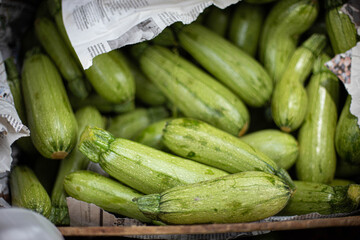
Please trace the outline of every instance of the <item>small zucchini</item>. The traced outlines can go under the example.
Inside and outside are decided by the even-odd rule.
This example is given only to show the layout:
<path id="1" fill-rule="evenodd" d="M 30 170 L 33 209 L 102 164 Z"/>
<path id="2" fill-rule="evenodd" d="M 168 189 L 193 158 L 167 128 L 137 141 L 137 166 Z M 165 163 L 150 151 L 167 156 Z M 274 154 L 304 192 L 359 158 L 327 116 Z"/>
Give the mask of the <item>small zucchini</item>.
<path id="1" fill-rule="evenodd" d="M 145 194 L 158 193 L 172 187 L 206 180 L 222 176 L 229 174 L 219 169 L 211 167 L 189 160 L 174 156 L 147 146 L 122 138 L 116 138 L 108 132 L 102 129 L 94 127 L 87 127 L 82 134 L 79 144 L 79 150 L 92 161 L 100 164 L 101 168 L 107 172 L 111 176 L 123 183 Z"/>
<path id="2" fill-rule="evenodd" d="M 50 59 L 44 54 L 35 53 L 25 59 L 22 74 L 22 87 L 28 122 L 31 133 L 31 138 L 33 143 L 36 148 L 45 158 L 60 159 L 65 158 L 75 145 L 77 138 L 77 123 L 69 101 L 61 78 L 56 68 Z"/>
<path id="3" fill-rule="evenodd" d="M 13 206 L 25 208 L 30 209 L 41 214 L 46 217 L 50 216 L 51 208 L 51 203 L 50 198 L 46 191 L 39 181 L 34 173 L 29 167 L 25 166 L 15 166 L 12 170 L 10 176 L 10 186 L 12 201 Z"/>
<path id="4" fill-rule="evenodd" d="M 293 195 L 284 209 L 278 215 L 300 215 L 315 212 L 326 215 L 328 214 L 343 213 L 351 212 L 357 209 L 360 201 L 360 185 L 352 184 L 345 186 L 332 186 L 325 184 L 300 181 L 294 181 L 297 190 Z"/>
<path id="5" fill-rule="evenodd" d="M 155 220 L 159 220 L 168 224 L 188 224 L 211 223 L 227 223 L 248 222 L 260 220 L 274 215 L 284 208 L 293 192 L 283 179 L 269 173 L 249 171 L 230 175 L 198 183 L 171 188 L 159 194 L 150 194 L 136 199 L 139 209 L 148 217 Z"/>
<path id="6" fill-rule="evenodd" d="M 313 74 L 307 87 L 307 91 L 309 99 L 309 105 L 304 123 L 300 129 L 298 136 L 299 146 L 300 146 L 299 157 L 296 163 L 296 171 L 298 179 L 304 181 L 324 183 L 328 184 L 333 180 L 335 172 L 336 164 L 335 137 L 335 133 L 337 121 L 337 109 L 339 94 L 339 81 L 335 74 L 329 71 L 324 64 L 331 59 L 327 55 L 323 54 L 315 61 Z"/>
<path id="7" fill-rule="evenodd" d="M 242 136 L 240 140 L 248 144 L 254 148 L 262 152 L 275 162 L 280 168 L 284 168 L 286 170 L 290 169 L 295 163 L 298 157 L 299 153 L 299 146 L 297 140 L 291 135 L 287 133 L 278 130 L 272 129 L 267 129 L 258 131 Z"/>

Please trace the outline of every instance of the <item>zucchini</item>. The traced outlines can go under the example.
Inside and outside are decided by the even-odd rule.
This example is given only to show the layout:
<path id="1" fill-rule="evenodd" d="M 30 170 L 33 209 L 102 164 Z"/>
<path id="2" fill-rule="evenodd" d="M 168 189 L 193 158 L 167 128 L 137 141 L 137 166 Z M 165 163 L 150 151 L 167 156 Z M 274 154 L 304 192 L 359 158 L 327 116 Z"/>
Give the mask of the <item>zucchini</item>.
<path id="1" fill-rule="evenodd" d="M 163 107 L 156 107 L 152 108 L 138 108 L 133 111 L 110 118 L 107 129 L 111 134 L 118 138 L 134 139 L 140 132 L 152 123 L 165 118 L 169 116 L 168 111 Z"/>
<path id="2" fill-rule="evenodd" d="M 222 9 L 219 8 L 215 6 L 211 6 L 206 14 L 203 24 L 205 26 L 212 31 L 216 33 L 221 36 L 225 37 L 229 25 L 230 19 L 230 8 Z"/>
<path id="3" fill-rule="evenodd" d="M 133 62 L 129 61 L 129 66 L 132 73 L 134 77 L 136 90 L 135 93 L 135 97 L 138 99 L 143 103 L 150 106 L 158 106 L 163 105 L 165 104 L 167 100 L 163 93 L 157 88 L 155 84 L 150 81 L 142 72 L 139 67 L 140 66 L 135 65 Z"/>
<path id="4" fill-rule="evenodd" d="M 315 60 L 325 46 L 326 44 L 326 36 L 319 34 L 313 34 L 299 47 L 296 50 L 290 59 L 289 63 L 280 80 L 276 85 L 272 96 L 271 109 L 273 119 L 276 124 L 282 131 L 289 132 L 296 130 L 303 122 L 306 114 L 308 99 L 305 88 L 303 85 L 308 76 L 311 72 Z"/>
<path id="5" fill-rule="evenodd" d="M 88 166 L 89 161 L 84 155 L 75 148 L 66 158 L 61 161 L 60 167 L 57 173 L 56 180 L 52 192 L 51 196 L 52 206 L 52 211 L 50 216 L 50 220 L 57 225 L 69 225 L 70 222 L 66 200 L 66 195 L 63 184 L 65 176 L 70 173 L 79 170 L 84 169 Z M 105 125 L 105 120 L 96 108 L 89 106 L 77 110 L 75 114 L 78 125 L 78 137 L 82 132 L 86 126 L 95 126 L 103 128 Z"/>
<path id="6" fill-rule="evenodd" d="M 351 99 L 351 95 L 348 95 L 344 106 L 341 112 L 339 120 L 336 128 L 335 139 L 335 144 L 336 150 L 340 158 L 339 161 L 344 161 L 351 165 L 360 165 L 360 128 L 358 124 L 358 118 L 351 113 L 350 110 Z"/>
<path id="7" fill-rule="evenodd" d="M 244 51 L 250 55 L 254 57 L 258 48 L 258 44 L 265 16 L 265 10 L 263 6 L 244 2 L 240 2 L 236 7 L 230 21 L 229 32 L 229 40 Z"/>
<path id="8" fill-rule="evenodd" d="M 262 152 L 275 162 L 279 167 L 287 170 L 291 168 L 297 160 L 299 153 L 299 146 L 297 140 L 291 135 L 287 133 L 278 130 L 272 129 L 266 129 L 247 134 L 239 139 L 252 147 Z"/>
<path id="9" fill-rule="evenodd" d="M 326 0 L 325 2 L 326 12 L 325 16 L 326 22 L 326 27 L 329 37 L 331 44 L 335 54 L 344 53 L 348 50 L 355 46 L 357 42 L 357 35 L 355 25 L 351 21 L 348 15 L 341 11 L 342 6 L 348 1 L 342 0 Z"/>
<path id="10" fill-rule="evenodd" d="M 209 223 L 227 223 L 248 222 L 260 220 L 274 215 L 284 208 L 290 198 L 292 191 L 283 179 L 268 173 L 251 171 L 247 172 L 238 173 L 198 183 L 171 188 L 159 194 L 150 194 L 136 199 L 139 209 L 148 217 L 155 220 L 159 220 L 168 224 L 186 224 Z"/>
<path id="11" fill-rule="evenodd" d="M 35 22 L 35 29 L 37 37 L 48 54 L 54 62 L 58 69 L 61 74 L 67 82 L 67 85 L 70 91 L 76 96 L 81 99 L 85 98 L 89 93 L 88 87 L 85 82 L 82 70 L 78 65 L 76 61 L 73 57 L 63 40 L 54 23 L 50 19 L 46 18 L 38 18 Z"/>
<path id="12" fill-rule="evenodd" d="M 22 73 L 22 87 L 28 122 L 31 133 L 31 138 L 33 143 L 36 148 L 45 158 L 60 159 L 65 158 L 75 145 L 77 137 L 77 123 L 70 104 L 61 78 L 56 68 L 50 59 L 46 55 L 38 53 L 33 53 L 33 55 L 27 57 L 24 62 Z"/>
<path id="13" fill-rule="evenodd" d="M 335 132 L 337 120 L 337 110 L 339 91 L 339 84 L 338 79 L 324 64 L 331 59 L 327 55 L 323 54 L 315 61 L 313 74 L 307 87 L 307 91 L 309 98 L 309 105 L 305 120 L 303 125 L 300 129 L 298 136 L 299 146 L 300 146 L 299 157 L 296 163 L 296 173 L 299 180 L 312 182 L 329 183 L 333 180 L 335 172 L 336 164 L 335 139 Z"/>
<path id="14" fill-rule="evenodd" d="M 48 217 L 50 213 L 51 209 L 51 202 L 49 196 L 44 188 L 41 184 L 38 179 L 34 173 L 29 167 L 25 166 L 15 166 L 12 170 L 10 176 L 10 186 L 12 201 L 12 205 L 16 207 L 20 207 L 30 209 L 41 214 L 46 217 Z"/>
<path id="15" fill-rule="evenodd" d="M 79 150 L 92 161 L 100 164 L 101 168 L 107 172 L 111 176 L 123 183 L 145 194 L 158 193 L 172 187 L 206 180 L 229 174 L 221 170 L 214 168 L 189 160 L 174 156 L 152 148 L 126 139 L 116 138 L 108 132 L 102 129 L 94 127 L 87 127 L 84 131 L 80 139 L 79 145 Z"/>
<path id="16" fill-rule="evenodd" d="M 278 167 L 276 163 L 263 153 L 235 137 L 202 121 L 184 118 L 169 120 L 164 128 L 162 141 L 164 145 L 177 155 L 197 161 L 201 163 L 221 169 L 230 173 L 234 173 L 246 171 L 261 171 L 273 174 L 283 178 L 292 186 L 292 180 L 286 171 Z"/>
<path id="17" fill-rule="evenodd" d="M 273 84 L 271 79 L 265 69 L 253 58 L 233 44 L 229 41 L 200 25 L 194 24 L 190 24 L 179 29 L 178 36 L 180 45 L 208 71 L 220 81 L 239 96 L 248 106 L 259 107 L 265 105 L 271 96 L 273 88 Z"/>
<path id="18" fill-rule="evenodd" d="M 118 50 L 114 50 L 107 53 L 100 54 L 93 59 L 93 65 L 89 68 L 85 70 L 85 74 L 97 93 L 102 97 L 108 101 L 114 103 L 124 103 L 133 100 L 135 95 L 135 87 L 134 78 L 130 70 L 126 59 L 124 55 Z"/>
<path id="19" fill-rule="evenodd" d="M 360 185 L 355 184 L 351 184 L 347 186 L 336 186 L 334 187 L 326 184 L 300 181 L 294 181 L 297 190 L 293 195 L 284 209 L 278 215 L 300 215 L 315 212 L 326 215 L 328 214 L 343 213 L 351 212 L 357 209 L 360 199 Z"/>
<path id="20" fill-rule="evenodd" d="M 243 135 L 247 130 L 249 123 L 249 113 L 246 107 L 241 100 L 236 97 L 233 93 L 199 68 L 183 58 L 160 46 L 151 46 L 137 45 L 143 51 L 138 55 L 140 64 L 142 70 L 163 93 L 185 116 L 200 119 L 209 123 L 234 135 Z"/>
<path id="21" fill-rule="evenodd" d="M 135 109 L 135 101 L 133 100 L 127 101 L 129 102 L 119 103 L 120 104 L 110 102 L 99 95 L 95 93 L 91 93 L 86 99 L 80 100 L 76 97 L 71 94 L 69 94 L 69 99 L 73 108 L 76 110 L 88 106 L 92 106 L 99 110 L 102 113 L 114 113 L 116 114 L 123 113 L 131 111 Z"/>
<path id="22" fill-rule="evenodd" d="M 136 219 L 143 222 L 151 222 L 151 220 L 143 215 L 138 208 L 136 203 L 131 200 L 142 196 L 142 194 L 116 181 L 103 176 L 97 173 L 83 170 L 81 171 L 72 172 L 64 177 L 64 188 L 69 196 L 79 200 L 94 204 L 107 211 Z"/>
<path id="23" fill-rule="evenodd" d="M 282 75 L 285 70 L 290 59 L 296 49 L 297 43 L 300 35 L 306 31 L 313 23 L 317 17 L 319 11 L 318 0 L 282 0 L 277 2 L 271 10 L 265 20 L 260 40 L 259 57 L 265 68 L 275 83 L 279 81 Z"/>
<path id="24" fill-rule="evenodd" d="M 335 178 L 330 184 L 330 186 L 347 186 L 351 184 L 355 184 L 355 182 L 351 180 L 345 179 Z"/>
<path id="25" fill-rule="evenodd" d="M 159 150 L 165 151 L 167 150 L 166 146 L 162 143 L 163 130 L 168 120 L 171 120 L 168 118 L 153 123 L 151 124 L 142 131 L 139 134 L 134 140 L 137 142 Z"/>

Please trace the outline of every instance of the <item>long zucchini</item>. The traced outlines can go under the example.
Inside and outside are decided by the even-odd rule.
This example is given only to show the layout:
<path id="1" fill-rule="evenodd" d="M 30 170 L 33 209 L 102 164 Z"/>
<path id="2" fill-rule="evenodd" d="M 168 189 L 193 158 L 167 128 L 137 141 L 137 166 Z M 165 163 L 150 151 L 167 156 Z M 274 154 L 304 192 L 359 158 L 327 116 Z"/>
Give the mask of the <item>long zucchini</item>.
<path id="1" fill-rule="evenodd" d="M 297 140 L 291 135 L 287 133 L 278 130 L 272 129 L 265 129 L 248 134 L 241 137 L 240 140 L 243 141 L 258 150 L 262 152 L 275 162 L 279 167 L 287 170 L 291 168 L 295 163 L 298 157 L 299 153 L 299 146 Z"/>
<path id="2" fill-rule="evenodd" d="M 93 60 L 93 65 L 89 68 L 85 70 L 85 74 L 97 93 L 102 97 L 110 102 L 115 103 L 122 103 L 130 101 L 134 99 L 135 93 L 135 87 L 134 78 L 131 72 L 125 57 L 123 53 L 118 50 L 113 50 L 113 51 L 96 56 Z"/>
<path id="3" fill-rule="evenodd" d="M 89 90 L 84 79 L 83 73 L 80 67 L 75 60 L 63 40 L 54 23 L 50 19 L 46 18 L 40 18 L 35 21 L 35 28 L 36 34 L 41 44 L 54 62 L 61 74 L 65 79 L 70 90 L 73 94 L 81 99 L 85 98 L 89 94 Z"/>
<path id="4" fill-rule="evenodd" d="M 315 212 L 322 214 L 327 214 L 344 213 L 351 212 L 357 209 L 360 201 L 360 185 L 355 184 L 351 184 L 346 186 L 332 186 L 324 184 L 300 181 L 294 181 L 297 190 L 293 195 L 286 206 L 278 215 L 300 215 Z"/>
<path id="5" fill-rule="evenodd" d="M 231 173 L 247 171 L 261 171 L 273 174 L 283 178 L 292 187 L 292 180 L 285 170 L 278 167 L 276 163 L 263 153 L 237 138 L 206 123 L 195 119 L 180 118 L 168 121 L 163 131 L 162 143 L 173 152 L 180 156 L 194 160 L 204 164 L 218 168 Z"/>
<path id="6" fill-rule="evenodd" d="M 116 138 L 108 132 L 102 129 L 93 127 L 87 127 L 82 134 L 79 144 L 79 150 L 92 161 L 100 164 L 101 168 L 107 172 L 111 176 L 123 183 L 145 194 L 158 193 L 172 187 L 206 180 L 229 174 L 224 171 L 195 162 L 168 154 L 144 145 L 126 139 Z"/>
<path id="7" fill-rule="evenodd" d="M 307 91 L 309 98 L 309 105 L 306 117 L 303 125 L 300 129 L 298 136 L 299 146 L 300 146 L 299 157 L 296 163 L 296 171 L 298 179 L 304 181 L 324 183 L 330 183 L 334 177 L 336 165 L 335 138 L 335 134 L 337 119 L 337 109 L 339 94 L 339 83 L 336 75 L 329 71 L 324 64 L 331 59 L 326 54 L 321 54 L 314 65 L 314 73 L 307 87 Z"/>
<path id="8" fill-rule="evenodd" d="M 360 165 L 360 128 L 358 124 L 358 118 L 351 113 L 350 110 L 351 99 L 351 95 L 348 95 L 344 106 L 341 112 L 339 120 L 336 128 L 335 139 L 335 145 L 337 153 L 340 157 L 339 161 L 344 161 L 351 165 Z"/>
<path id="9" fill-rule="evenodd" d="M 229 32 L 229 40 L 237 46 L 246 52 L 250 55 L 254 57 L 256 53 L 258 48 L 258 44 L 265 16 L 265 10 L 263 6 L 244 2 L 240 2 L 236 7 L 230 21 Z"/>
<path id="10" fill-rule="evenodd" d="M 220 81 L 239 96 L 245 103 L 251 106 L 258 107 L 265 105 L 271 96 L 273 88 L 273 84 L 271 79 L 265 69 L 252 57 L 229 41 L 200 25 L 194 24 L 189 24 L 178 30 L 179 44 L 188 52 L 208 71 Z"/>
<path id="11" fill-rule="evenodd" d="M 140 210 L 148 217 L 155 220 L 160 220 L 168 224 L 184 224 L 207 223 L 225 223 L 248 222 L 260 220 L 272 216 L 285 207 L 292 193 L 292 191 L 281 178 L 264 172 L 242 172 L 198 183 L 171 188 L 159 194 L 146 195 L 137 199 L 137 203 Z"/>
<path id="12" fill-rule="evenodd" d="M 151 220 L 143 215 L 138 208 L 136 203 L 132 200 L 135 198 L 141 197 L 142 194 L 116 181 L 103 176 L 97 173 L 83 170 L 71 173 L 65 176 L 64 181 L 64 188 L 69 195 L 79 200 L 94 204 L 109 212 L 116 213 L 127 217 L 134 218 L 143 222 L 151 222 Z"/>
<path id="13" fill-rule="evenodd" d="M 247 130 L 249 123 L 249 114 L 247 109 L 243 102 L 239 99 L 229 90 L 219 83 L 209 75 L 185 59 L 160 46 L 146 46 L 138 45 L 142 51 L 139 55 L 140 66 L 143 71 L 157 86 L 163 93 L 185 116 L 200 119 L 220 128 L 234 135 L 243 135 Z"/>
<path id="14" fill-rule="evenodd" d="M 63 184 L 65 176 L 70 173 L 78 170 L 85 169 L 90 161 L 83 155 L 76 147 L 66 158 L 61 161 L 60 167 L 58 171 L 56 180 L 51 194 L 52 208 L 50 219 L 54 224 L 59 225 L 67 225 L 70 223 L 69 220 L 68 210 L 66 200 L 66 195 Z M 96 108 L 88 106 L 78 110 L 75 114 L 78 125 L 78 135 L 79 137 L 86 126 L 96 126 L 101 128 L 105 127 L 105 120 Z"/>
<path id="15" fill-rule="evenodd" d="M 326 0 L 325 2 L 326 12 L 325 16 L 326 22 L 326 27 L 329 37 L 331 44 L 335 54 L 343 53 L 355 46 L 357 42 L 357 35 L 355 25 L 351 21 L 348 15 L 347 15 L 341 11 L 342 5 L 348 1 L 342 0 Z"/>
<path id="16" fill-rule="evenodd" d="M 17 166 L 12 169 L 10 176 L 10 186 L 12 201 L 13 206 L 25 208 L 30 209 L 39 213 L 47 217 L 49 216 L 51 209 L 51 202 L 49 196 L 44 188 L 41 184 L 38 179 L 34 173 L 29 167 L 25 166 Z"/>
<path id="17" fill-rule="evenodd" d="M 313 34 L 299 47 L 296 50 L 290 59 L 289 63 L 280 80 L 276 85 L 272 96 L 271 109 L 273 119 L 276 124 L 282 131 L 289 132 L 296 130 L 303 123 L 306 113 L 308 103 L 308 99 L 305 88 L 303 84 L 311 72 L 315 60 L 325 46 L 326 44 L 326 39 L 324 35 L 317 34 Z"/>
<path id="18" fill-rule="evenodd" d="M 31 138 L 34 145 L 39 152 L 46 158 L 59 159 L 65 158 L 75 145 L 77 137 L 77 123 L 70 104 L 61 78 L 56 68 L 50 59 L 46 55 L 35 53 L 25 59 L 22 74 L 22 87 L 28 122 L 31 133 Z"/>

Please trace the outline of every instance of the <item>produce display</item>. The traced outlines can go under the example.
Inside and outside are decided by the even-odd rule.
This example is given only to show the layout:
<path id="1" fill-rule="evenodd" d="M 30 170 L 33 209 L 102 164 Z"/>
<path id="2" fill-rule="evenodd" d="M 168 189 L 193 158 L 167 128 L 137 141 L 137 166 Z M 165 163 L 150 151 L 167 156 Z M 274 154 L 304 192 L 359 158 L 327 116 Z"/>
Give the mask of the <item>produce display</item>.
<path id="1" fill-rule="evenodd" d="M 222 10 L 211 5 L 195 22 L 186 25 L 179 23 L 173 24 L 152 40 L 131 45 L 96 56 L 90 68 L 83 70 L 66 33 L 61 12 L 61 1 L 53 0 L 39 6 L 33 29 L 38 43 L 22 50 L 24 57 L 17 62 L 10 58 L 4 63 L 18 115 L 31 132 L 31 138 L 22 138 L 14 143 L 19 150 L 19 162 L 10 170 L 11 205 L 31 209 L 45 216 L 58 226 L 69 226 L 70 220 L 66 197 L 92 203 L 117 216 L 132 218 L 149 225 L 224 223 L 252 222 L 275 216 L 292 216 L 316 212 L 324 215 L 342 213 L 351 213 L 358 209 L 360 200 L 360 131 L 356 117 L 349 112 L 351 98 L 335 75 L 324 65 L 338 53 L 342 53 L 355 46 L 357 39 L 355 28 L 349 18 L 339 10 L 341 0 L 324 0 L 325 4 L 317 0 L 253 0 L 241 1 Z M 34 165 L 39 156 L 46 161 L 56 162 L 57 175 L 53 186 L 45 188 L 42 183 L 48 176 L 39 177 Z M 109 177 L 87 170 L 89 163 L 97 164 Z"/>

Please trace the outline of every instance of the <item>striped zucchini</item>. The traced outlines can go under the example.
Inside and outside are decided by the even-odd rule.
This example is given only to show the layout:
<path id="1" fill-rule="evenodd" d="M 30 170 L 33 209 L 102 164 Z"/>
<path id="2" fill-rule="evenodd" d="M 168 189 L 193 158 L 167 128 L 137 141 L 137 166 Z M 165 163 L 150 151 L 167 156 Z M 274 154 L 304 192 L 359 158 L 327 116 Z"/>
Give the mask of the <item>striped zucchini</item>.
<path id="1" fill-rule="evenodd" d="M 163 130 L 168 120 L 171 120 L 168 118 L 153 123 L 144 129 L 134 140 L 137 142 L 159 150 L 165 151 L 167 150 L 166 146 L 162 143 Z"/>
<path id="2" fill-rule="evenodd" d="M 336 128 L 335 139 L 335 144 L 336 150 L 341 159 L 338 160 L 344 161 L 352 165 L 360 165 L 360 128 L 358 124 L 358 118 L 351 113 L 350 110 L 351 99 L 351 95 L 348 95 L 344 106 L 341 112 L 339 120 Z"/>
<path id="3" fill-rule="evenodd" d="M 102 113 L 114 113 L 116 114 L 123 113 L 131 111 L 135 109 L 135 101 L 133 100 L 127 101 L 129 102 L 119 103 L 120 104 L 110 102 L 99 95 L 95 93 L 91 93 L 86 99 L 80 100 L 71 94 L 69 94 L 69 99 L 73 108 L 76 110 L 88 106 L 92 106 L 99 110 Z"/>
<path id="4" fill-rule="evenodd" d="M 34 145 L 39 152 L 46 158 L 59 159 L 65 158 L 75 145 L 77 137 L 77 123 L 70 104 L 61 78 L 56 68 L 50 59 L 46 55 L 35 53 L 25 59 L 22 74 L 22 87 L 28 122 L 31 133 L 31 138 Z"/>
<path id="5" fill-rule="evenodd" d="M 146 216 L 152 219 L 161 221 L 168 224 L 185 224 L 208 223 L 225 223 L 248 222 L 260 220 L 274 215 L 284 208 L 293 192 L 282 179 L 270 174 L 262 172 L 251 172 L 246 172 L 238 173 L 198 183 L 171 188 L 159 194 L 152 194 L 141 197 L 136 200 L 139 208 Z"/>
<path id="6" fill-rule="evenodd" d="M 242 2 L 237 5 L 231 18 L 229 29 L 229 40 L 244 51 L 250 55 L 254 57 L 256 53 L 258 48 L 258 44 L 265 16 L 265 10 L 263 6 L 244 2 Z"/>
<path id="7" fill-rule="evenodd" d="M 327 55 L 323 54 L 315 61 L 313 74 L 307 87 L 307 91 L 309 98 L 309 105 L 306 117 L 303 125 L 300 129 L 298 136 L 299 146 L 300 146 L 299 157 L 296 163 L 296 171 L 298 179 L 304 181 L 324 183 L 330 183 L 334 177 L 336 165 L 335 138 L 335 133 L 337 118 L 337 108 L 339 92 L 339 83 L 336 75 L 329 71 L 324 64 L 331 59 Z"/>
<path id="8" fill-rule="evenodd" d="M 299 146 L 297 141 L 292 135 L 273 129 L 267 129 L 254 132 L 243 136 L 239 139 L 252 147 L 262 152 L 275 162 L 279 167 L 287 170 L 291 168 L 297 160 L 299 153 Z"/>
<path id="9" fill-rule="evenodd" d="M 89 68 L 85 70 L 85 74 L 97 93 L 105 99 L 110 102 L 115 103 L 122 103 L 130 101 L 134 99 L 135 93 L 135 87 L 134 78 L 130 70 L 126 59 L 124 55 L 118 50 L 113 50 L 113 51 L 96 56 L 93 60 L 93 65 Z"/>
<path id="10" fill-rule="evenodd" d="M 143 222 L 151 222 L 151 220 L 143 215 L 138 208 L 136 203 L 131 200 L 142 196 L 142 194 L 116 181 L 103 176 L 97 173 L 83 170 L 84 171 L 76 171 L 65 176 L 64 181 L 64 188 L 69 195 L 74 198 L 83 201 L 94 204 L 107 211 L 139 220 Z"/>
<path id="11" fill-rule="evenodd" d="M 164 128 L 162 141 L 164 145 L 177 155 L 197 161 L 201 163 L 221 169 L 230 173 L 234 173 L 246 171 L 261 171 L 274 174 L 285 179 L 292 188 L 292 180 L 285 170 L 278 167 L 276 163 L 267 156 L 261 152 L 235 137 L 208 124 L 199 120 L 182 118 L 169 120 Z"/>
<path id="12" fill-rule="evenodd" d="M 141 101 L 143 103 L 147 105 L 154 106 L 164 105 L 165 104 L 167 100 L 163 93 L 142 73 L 139 67 L 140 66 L 134 65 L 136 64 L 130 61 L 129 62 L 129 66 L 132 73 L 134 77 L 136 90 L 135 93 L 135 97 Z"/>
<path id="13" fill-rule="evenodd" d="M 309 182 L 299 181 L 294 181 L 297 190 L 293 195 L 284 209 L 278 215 L 300 215 L 315 212 L 326 215 L 327 214 L 344 213 L 351 212 L 357 209 L 360 201 L 360 185 L 354 184 L 346 186 L 336 186 L 334 187 L 326 184 Z"/>
<path id="14" fill-rule="evenodd" d="M 40 18 L 35 21 L 35 28 L 36 34 L 40 42 L 59 70 L 61 74 L 67 82 L 67 85 L 70 91 L 76 96 L 81 99 L 85 98 L 88 94 L 89 90 L 85 82 L 82 70 L 77 64 L 76 60 L 73 57 L 57 29 L 55 25 L 50 19 L 46 18 Z"/>
<path id="15" fill-rule="evenodd" d="M 59 225 L 67 225 L 70 223 L 69 220 L 68 210 L 66 200 L 66 195 L 63 184 L 65 176 L 70 173 L 78 170 L 85 169 L 90 161 L 77 149 L 74 149 L 66 158 L 61 161 L 60 167 L 58 171 L 56 180 L 51 194 L 52 208 L 50 219 L 54 224 Z M 78 137 L 82 132 L 87 125 L 94 126 L 103 128 L 105 125 L 105 120 L 96 108 L 88 106 L 78 110 L 75 114 L 78 125 Z"/>
<path id="16" fill-rule="evenodd" d="M 279 81 L 286 68 L 288 63 L 296 48 L 299 36 L 311 26 L 315 20 L 318 14 L 319 8 L 317 0 L 281 0 L 271 9 L 264 23 L 263 29 L 260 40 L 259 54 L 260 60 L 264 65 L 265 68 L 275 83 Z"/>
<path id="17" fill-rule="evenodd" d="M 313 34 L 299 47 L 296 50 L 290 60 L 287 67 L 278 83 L 276 84 L 272 98 L 271 107 L 272 116 L 275 123 L 282 131 L 289 132 L 296 130 L 303 122 L 306 114 L 308 99 L 305 88 L 303 84 L 311 72 L 315 60 L 325 46 L 326 44 L 326 39 L 324 35 L 318 34 Z"/>
<path id="18" fill-rule="evenodd" d="M 100 164 L 101 168 L 107 172 L 111 176 L 123 183 L 145 194 L 155 193 L 159 193 L 171 187 L 202 181 L 226 175 L 226 172 L 189 160 L 180 158 L 132 141 L 120 138 L 115 138 L 108 132 L 99 128 L 93 127 L 87 127 L 82 134 L 79 145 L 79 150 L 92 161 Z"/>
<path id="19" fill-rule="evenodd" d="M 246 107 L 241 100 L 236 97 L 233 93 L 199 68 L 183 58 L 160 46 L 151 46 L 137 45 L 143 49 L 139 59 L 142 70 L 163 93 L 185 116 L 200 119 L 209 123 L 234 135 L 243 135 L 247 130 L 249 123 L 249 113 Z"/>
<path id="20" fill-rule="evenodd" d="M 229 25 L 230 19 L 230 8 L 222 9 L 219 8 L 215 6 L 211 6 L 206 14 L 203 24 L 205 26 L 214 32 L 221 36 L 225 37 Z"/>
<path id="21" fill-rule="evenodd" d="M 248 105 L 258 107 L 265 105 L 271 96 L 273 88 L 273 84 L 271 79 L 263 67 L 252 57 L 229 41 L 200 25 L 195 24 L 191 24 L 185 26 L 179 30 L 178 35 L 180 45 L 188 52 L 208 71 L 226 86 L 233 91 Z"/>
<path id="22" fill-rule="evenodd" d="M 152 108 L 138 108 L 133 111 L 110 118 L 107 129 L 111 134 L 118 138 L 135 139 L 139 133 L 152 123 L 165 118 L 169 116 L 169 112 L 163 107 L 154 107 Z"/>
<path id="23" fill-rule="evenodd" d="M 12 170 L 10 176 L 10 186 L 12 201 L 12 205 L 18 207 L 30 209 L 41 214 L 46 217 L 48 217 L 50 213 L 51 209 L 51 202 L 49 196 L 44 188 L 39 181 L 34 173 L 29 167 L 25 166 L 15 166 Z"/>
<path id="24" fill-rule="evenodd" d="M 357 35 L 355 25 L 351 21 L 348 15 L 342 12 L 341 9 L 344 3 L 348 2 L 344 0 L 326 0 L 325 2 L 326 12 L 325 16 L 326 22 L 326 27 L 329 37 L 331 44 L 335 54 L 343 53 L 355 46 L 357 42 Z"/>

